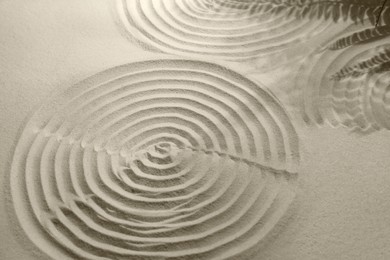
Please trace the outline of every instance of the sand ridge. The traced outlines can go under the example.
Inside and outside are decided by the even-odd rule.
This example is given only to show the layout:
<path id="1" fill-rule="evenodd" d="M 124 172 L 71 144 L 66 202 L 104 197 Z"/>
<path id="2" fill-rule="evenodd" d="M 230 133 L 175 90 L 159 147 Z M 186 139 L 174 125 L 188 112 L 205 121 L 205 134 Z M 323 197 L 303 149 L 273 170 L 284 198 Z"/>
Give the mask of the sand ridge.
<path id="1" fill-rule="evenodd" d="M 298 137 L 283 107 L 265 88 L 228 68 L 205 61 L 177 58 L 162 58 L 131 63 L 113 68 L 86 79 L 43 105 L 29 120 L 20 138 L 14 154 L 11 172 L 11 192 L 17 217 L 26 234 L 43 251 L 53 257 L 79 257 L 87 259 L 164 259 L 168 258 L 193 259 L 223 259 L 238 256 L 262 241 L 283 216 L 295 196 L 299 147 Z"/>
<path id="2" fill-rule="evenodd" d="M 232 61 L 244 61 L 255 60 L 262 64 L 262 69 L 267 69 L 286 61 L 286 54 L 290 62 L 307 53 L 310 43 L 325 35 L 332 25 L 331 21 L 314 21 L 307 19 L 297 20 L 293 16 L 287 17 L 286 13 L 282 12 L 277 15 L 266 13 L 250 13 L 246 10 L 242 10 L 221 4 L 217 1 L 196 1 L 182 0 L 166 1 L 138 0 L 134 1 L 118 0 L 116 9 L 121 26 L 126 35 L 155 51 L 184 56 L 196 56 L 222 59 Z"/>
<path id="3" fill-rule="evenodd" d="M 331 42 L 325 42 L 306 59 L 296 75 L 296 80 L 295 87 L 301 91 L 303 103 L 302 101 L 301 113 L 307 123 L 319 125 L 327 124 L 334 127 L 341 126 L 348 127 L 352 132 L 368 133 L 382 129 L 389 129 L 389 118 L 384 114 L 388 113 L 388 73 L 377 74 L 365 73 L 356 77 L 355 76 L 339 79 L 335 78 L 339 73 L 344 67 L 353 66 L 358 63 L 367 60 L 378 53 L 389 47 L 388 40 L 384 39 L 354 46 L 339 50 L 329 50 Z M 351 25 L 334 38 L 340 38 L 365 28 L 370 28 L 370 25 Z"/>

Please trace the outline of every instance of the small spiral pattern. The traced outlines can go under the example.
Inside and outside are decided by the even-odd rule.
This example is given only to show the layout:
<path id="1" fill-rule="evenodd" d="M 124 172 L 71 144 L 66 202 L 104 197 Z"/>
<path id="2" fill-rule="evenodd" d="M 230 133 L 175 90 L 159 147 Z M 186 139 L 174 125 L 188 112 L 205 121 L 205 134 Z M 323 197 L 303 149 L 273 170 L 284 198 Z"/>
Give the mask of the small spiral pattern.
<path id="1" fill-rule="evenodd" d="M 390 130 L 390 72 L 380 73 L 371 75 L 365 78 L 363 82 L 361 87 L 363 94 L 363 99 L 362 106 L 364 107 L 365 115 L 365 124 L 366 125 L 362 124 L 365 128 L 369 127 L 372 131 L 376 130 L 385 129 Z"/>
<path id="2" fill-rule="evenodd" d="M 345 67 L 352 66 L 362 61 L 367 60 L 381 52 L 385 49 L 390 47 L 386 39 L 360 45 L 350 47 L 335 51 L 326 49 L 331 43 L 325 43 L 320 49 L 309 56 L 299 70 L 296 77 L 296 89 L 300 89 L 302 94 L 302 102 L 301 112 L 306 122 L 321 125 L 327 124 L 333 127 L 343 126 L 349 129 L 353 132 L 362 133 L 370 133 L 382 129 L 389 129 L 388 98 L 390 93 L 388 87 L 390 83 L 388 73 L 373 74 L 369 73 L 358 77 L 351 77 L 339 80 L 334 79 L 335 74 Z M 360 25 L 352 25 L 336 37 L 341 38 L 351 34 L 357 31 L 361 31 L 364 27 Z"/>
<path id="3" fill-rule="evenodd" d="M 130 37 L 137 40 L 152 49 L 160 52 L 186 56 L 193 55 L 210 57 L 232 61 L 246 61 L 261 58 L 268 58 L 265 68 L 291 60 L 300 54 L 306 54 L 311 42 L 322 36 L 332 23 L 331 21 L 314 21 L 307 19 L 297 19 L 293 16 L 288 16 L 285 11 L 277 15 L 266 12 L 258 12 L 250 13 L 245 7 L 248 1 L 234 1 L 234 6 L 220 1 L 197 0 L 117 0 L 117 12 L 124 32 Z"/>
<path id="4" fill-rule="evenodd" d="M 16 215 L 27 236 L 43 251 L 55 259 L 114 259 L 223 259 L 237 257 L 262 241 L 284 215 L 295 195 L 296 168 L 299 158 L 297 135 L 286 113 L 277 100 L 260 85 L 225 67 L 207 62 L 173 58 L 162 58 L 131 63 L 110 69 L 86 79 L 44 104 L 28 121 L 17 144 L 11 168 L 11 192 Z"/>

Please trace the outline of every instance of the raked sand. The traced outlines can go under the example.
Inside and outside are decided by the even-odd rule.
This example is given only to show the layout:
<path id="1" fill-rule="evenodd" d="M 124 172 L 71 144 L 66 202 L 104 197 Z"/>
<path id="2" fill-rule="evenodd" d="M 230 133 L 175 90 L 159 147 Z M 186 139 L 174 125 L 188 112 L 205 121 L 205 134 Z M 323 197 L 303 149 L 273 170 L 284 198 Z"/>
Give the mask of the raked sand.
<path id="1" fill-rule="evenodd" d="M 326 23 L 288 20 L 279 17 L 252 17 L 240 19 L 228 13 L 209 13 L 205 11 L 207 1 L 64 1 L 55 3 L 48 1 L 27 2 L 19 0 L 0 3 L 1 143 L 0 259 L 278 259 L 388 259 L 390 255 L 390 200 L 388 90 L 388 75 L 366 78 L 352 83 L 328 81 L 329 76 L 342 67 L 385 46 L 384 41 L 339 52 L 318 52 L 335 35 L 353 31 L 357 28 Z"/>

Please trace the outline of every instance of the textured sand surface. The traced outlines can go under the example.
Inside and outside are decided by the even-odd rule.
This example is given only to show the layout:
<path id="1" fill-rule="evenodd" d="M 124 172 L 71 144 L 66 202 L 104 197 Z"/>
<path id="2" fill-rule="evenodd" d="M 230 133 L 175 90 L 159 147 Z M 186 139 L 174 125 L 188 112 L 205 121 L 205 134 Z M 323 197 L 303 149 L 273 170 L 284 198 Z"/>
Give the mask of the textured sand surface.
<path id="1" fill-rule="evenodd" d="M 163 259 L 168 256 L 185 256 L 189 259 L 214 259 L 230 257 L 236 259 L 390 259 L 390 253 L 390 149 L 388 106 L 388 74 L 361 79 L 352 85 L 343 81 L 329 83 L 326 79 L 343 66 L 368 57 L 372 48 L 386 46 L 384 41 L 337 52 L 316 52 L 330 41 L 330 32 L 342 34 L 353 27 L 289 22 L 278 18 L 264 18 L 264 23 L 256 30 L 251 19 L 239 20 L 225 13 L 218 19 L 202 10 L 201 6 L 187 6 L 192 1 L 78 1 L 0 1 L 0 104 L 1 134 L 0 171 L 1 175 L 0 232 L 0 259 L 97 259 L 97 254 L 106 259 Z M 123 12 L 135 12 L 133 5 L 143 10 L 134 22 L 127 19 Z M 156 30 L 151 23 L 160 23 L 165 19 L 166 30 Z M 194 15 L 203 17 L 203 25 L 195 24 Z M 274 36 L 281 44 L 271 51 Z M 179 55 L 188 57 L 163 56 L 161 52 Z M 123 218 L 130 210 L 134 218 Z M 233 25 L 222 31 L 224 22 Z M 373 93 L 368 101 L 364 93 Z M 275 29 L 266 31 L 271 22 Z M 246 37 L 250 42 L 239 44 Z"/>
<path id="2" fill-rule="evenodd" d="M 290 64 L 306 54 L 315 43 L 323 41 L 328 36 L 327 32 L 333 31 L 337 29 L 330 20 L 326 22 L 305 20 L 298 21 L 293 17 L 286 18 L 286 14 L 272 15 L 261 13 L 248 14 L 245 10 L 223 7 L 212 1 L 177 0 L 167 1 L 139 0 L 118 0 L 115 7 L 118 21 L 125 36 L 142 47 L 149 50 L 180 55 L 212 58 L 247 63 L 254 67 L 263 71 L 268 70 L 286 63 Z"/>
<path id="3" fill-rule="evenodd" d="M 296 170 L 299 159 L 298 137 L 286 113 L 275 98 L 266 92 L 263 87 L 224 67 L 196 60 L 168 58 L 136 62 L 113 68 L 93 76 L 70 88 L 40 108 L 27 123 L 16 147 L 11 168 L 11 194 L 17 217 L 26 233 L 35 244 L 54 258 L 118 259 L 171 258 L 224 259 L 228 257 L 240 257 L 241 253 L 261 242 L 283 216 L 295 195 Z"/>

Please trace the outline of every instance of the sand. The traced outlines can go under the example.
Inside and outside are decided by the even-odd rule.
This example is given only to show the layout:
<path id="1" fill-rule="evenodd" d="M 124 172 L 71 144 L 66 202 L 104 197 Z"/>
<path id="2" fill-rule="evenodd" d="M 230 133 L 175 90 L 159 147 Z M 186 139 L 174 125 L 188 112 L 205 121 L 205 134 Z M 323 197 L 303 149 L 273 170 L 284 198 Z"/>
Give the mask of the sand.
<path id="1" fill-rule="evenodd" d="M 387 96 L 388 75 L 360 79 L 353 83 L 327 81 L 328 77 L 343 66 L 368 55 L 372 49 L 385 46 L 386 40 L 338 52 L 318 52 L 334 34 L 354 30 L 353 26 L 290 21 L 279 18 L 237 19 L 228 14 L 218 17 L 201 12 L 202 6 L 187 6 L 185 1 L 170 2 L 146 1 L 57 1 L 20 1 L 0 2 L 1 130 L 1 168 L 0 259 L 96 259 L 99 254 L 102 259 L 148 259 L 187 256 L 191 259 L 320 259 L 388 259 L 390 255 L 390 203 L 389 144 Z M 142 8 L 144 15 L 130 22 L 125 15 L 126 5 Z M 116 240 L 110 241 L 91 232 L 84 236 L 76 228 L 86 226 Z M 133 234 L 135 226 L 139 232 L 165 233 L 167 238 L 149 235 L 142 239 Z M 95 212 L 110 212 L 114 206 L 116 214 L 104 215 L 112 223 L 100 222 Z M 141 17 L 152 17 L 154 23 L 166 22 L 162 30 L 152 26 Z M 177 163 L 177 167 L 165 174 L 162 166 Z M 202 21 L 200 25 L 189 10 L 196 10 Z M 136 163 L 140 160 L 151 167 L 139 169 Z M 134 219 L 120 217 L 123 212 L 135 214 Z M 81 241 L 92 243 L 97 249 L 81 246 Z M 76 235 L 70 235 L 60 228 L 64 225 Z M 123 82 L 131 83 L 133 88 L 123 88 Z M 94 214 L 84 213 L 87 208 L 95 210 Z M 194 163 L 210 168 L 194 167 Z M 159 219 L 153 216 L 158 211 Z"/>

